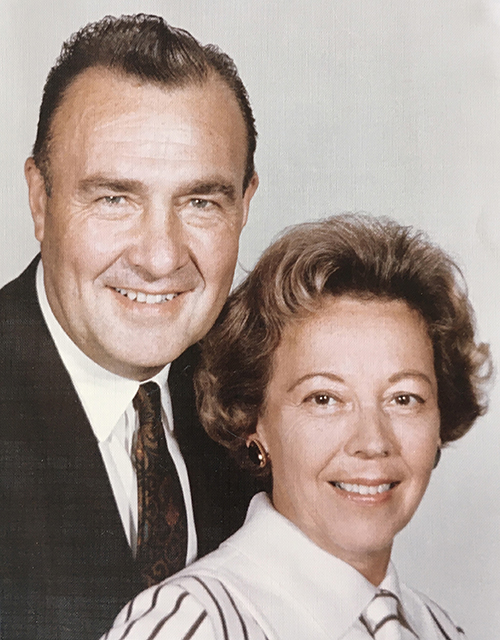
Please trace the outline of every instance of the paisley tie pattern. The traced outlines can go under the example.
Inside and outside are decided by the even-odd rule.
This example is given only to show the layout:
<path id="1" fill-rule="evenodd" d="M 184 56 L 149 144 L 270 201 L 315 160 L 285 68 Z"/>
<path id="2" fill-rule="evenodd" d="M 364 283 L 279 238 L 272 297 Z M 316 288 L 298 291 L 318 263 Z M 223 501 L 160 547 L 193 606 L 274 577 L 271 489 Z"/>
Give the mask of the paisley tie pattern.
<path id="1" fill-rule="evenodd" d="M 146 587 L 153 585 L 185 567 L 187 544 L 187 521 L 184 500 L 178 474 L 168 449 L 161 417 L 161 395 L 159 386 L 154 382 L 148 382 L 141 385 L 134 399 L 133 404 L 139 415 L 139 428 L 135 436 L 133 455 L 137 477 L 138 495 L 138 524 L 136 562 Z"/>

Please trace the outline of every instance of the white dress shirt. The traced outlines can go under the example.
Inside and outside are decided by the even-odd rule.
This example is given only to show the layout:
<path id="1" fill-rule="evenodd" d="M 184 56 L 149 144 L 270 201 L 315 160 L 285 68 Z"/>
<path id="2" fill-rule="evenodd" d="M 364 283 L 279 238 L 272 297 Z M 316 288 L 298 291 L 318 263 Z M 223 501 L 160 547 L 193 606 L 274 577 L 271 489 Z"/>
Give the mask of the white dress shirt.
<path id="1" fill-rule="evenodd" d="M 129 545 L 135 552 L 138 523 L 137 488 L 136 474 L 132 461 L 132 445 L 134 432 L 138 427 L 138 417 L 132 403 L 140 383 L 111 373 L 86 356 L 69 337 L 59 324 L 50 307 L 43 282 L 43 267 L 41 261 L 38 266 L 36 284 L 38 299 L 44 319 L 63 363 L 69 374 L 98 443 Z M 151 379 L 159 384 L 161 390 L 162 418 L 168 448 L 178 472 L 186 507 L 188 532 L 187 565 L 197 556 L 197 542 L 190 488 L 186 466 L 173 433 L 173 418 L 170 395 L 167 382 L 170 364 Z"/>
<path id="2" fill-rule="evenodd" d="M 164 582 L 143 592 L 127 605 L 117 618 L 111 631 L 105 636 L 106 640 L 117 640 L 125 636 L 138 640 L 180 640 L 186 638 L 197 640 L 343 640 L 368 640 L 371 636 L 358 619 L 379 588 L 384 588 L 397 595 L 402 605 L 406 619 L 416 635 L 405 630 L 402 636 L 430 640 L 465 640 L 463 633 L 436 604 L 424 596 L 399 583 L 395 568 L 391 563 L 381 586 L 375 587 L 352 567 L 319 547 L 294 525 L 276 511 L 265 492 L 253 497 L 243 527 L 213 552 Z"/>

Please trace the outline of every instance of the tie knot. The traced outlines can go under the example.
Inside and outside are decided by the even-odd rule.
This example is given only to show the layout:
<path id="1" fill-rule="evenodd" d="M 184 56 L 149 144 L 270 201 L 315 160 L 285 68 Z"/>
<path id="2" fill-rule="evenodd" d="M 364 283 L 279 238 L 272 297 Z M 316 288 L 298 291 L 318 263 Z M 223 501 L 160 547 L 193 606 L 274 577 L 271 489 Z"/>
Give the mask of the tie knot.
<path id="1" fill-rule="evenodd" d="M 389 616 L 397 618 L 399 601 L 396 595 L 389 591 L 384 590 L 380 590 L 374 597 L 365 610 L 365 618 L 370 622 L 372 627 L 376 627 Z"/>
<path id="2" fill-rule="evenodd" d="M 399 640 L 402 636 L 402 628 L 408 630 L 412 635 L 416 637 L 414 633 L 405 618 L 401 604 L 398 597 L 390 591 L 381 588 L 375 595 L 360 617 L 361 621 L 368 631 L 371 637 L 380 640 Z"/>
<path id="3" fill-rule="evenodd" d="M 133 400 L 133 406 L 138 412 L 140 424 L 157 420 L 161 420 L 161 394 L 159 385 L 156 382 L 150 381 L 145 383 L 141 384 Z"/>

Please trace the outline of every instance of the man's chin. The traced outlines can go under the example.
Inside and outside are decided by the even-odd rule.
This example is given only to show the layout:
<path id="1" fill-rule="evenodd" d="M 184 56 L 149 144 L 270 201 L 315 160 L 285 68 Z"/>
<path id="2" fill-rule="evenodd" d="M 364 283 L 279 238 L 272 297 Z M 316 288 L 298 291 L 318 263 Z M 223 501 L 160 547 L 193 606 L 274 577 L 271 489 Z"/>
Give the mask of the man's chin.
<path id="1" fill-rule="evenodd" d="M 163 369 L 170 361 L 160 364 L 156 362 L 152 362 L 145 361 L 132 363 L 129 361 L 119 361 L 114 360 L 106 363 L 104 367 L 111 372 L 121 377 L 139 381 L 147 380 L 153 377 Z"/>
<path id="2" fill-rule="evenodd" d="M 190 346 L 187 341 L 173 345 L 168 342 L 168 331 L 162 332 L 162 340 L 146 340 L 147 328 L 141 334 L 140 338 L 134 340 L 133 334 L 128 340 L 122 340 L 118 335 L 116 340 L 110 343 L 108 333 L 107 340 L 93 344 L 91 349 L 82 349 L 87 356 L 103 368 L 121 377 L 142 381 L 153 377 L 167 365 L 174 360 Z"/>

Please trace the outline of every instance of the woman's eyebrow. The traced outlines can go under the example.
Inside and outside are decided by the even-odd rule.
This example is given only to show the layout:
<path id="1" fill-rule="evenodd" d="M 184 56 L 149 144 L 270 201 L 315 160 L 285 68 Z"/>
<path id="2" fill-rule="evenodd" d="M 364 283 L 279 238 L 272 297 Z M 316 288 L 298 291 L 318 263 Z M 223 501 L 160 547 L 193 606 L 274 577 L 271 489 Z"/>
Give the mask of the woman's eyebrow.
<path id="1" fill-rule="evenodd" d="M 291 392 L 298 386 L 306 380 L 318 377 L 323 377 L 328 379 L 334 382 L 338 382 L 343 383 L 344 379 L 337 375 L 330 372 L 325 372 L 322 371 L 318 372 L 313 372 L 305 375 L 301 377 L 297 380 L 287 389 L 287 393 Z"/>
<path id="2" fill-rule="evenodd" d="M 422 372 L 414 370 L 406 370 L 397 373 L 393 375 L 389 378 L 389 383 L 395 383 L 403 379 L 408 378 L 415 378 L 423 380 L 432 387 L 433 383 L 431 379 L 427 375 Z"/>

